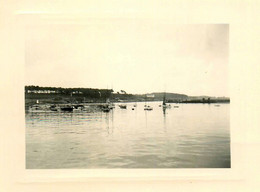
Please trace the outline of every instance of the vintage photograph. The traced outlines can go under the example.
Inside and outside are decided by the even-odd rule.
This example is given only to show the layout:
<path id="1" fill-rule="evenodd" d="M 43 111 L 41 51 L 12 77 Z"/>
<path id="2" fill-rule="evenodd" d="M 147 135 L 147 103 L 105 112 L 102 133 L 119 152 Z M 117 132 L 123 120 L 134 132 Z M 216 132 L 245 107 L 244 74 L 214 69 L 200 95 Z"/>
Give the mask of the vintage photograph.
<path id="1" fill-rule="evenodd" d="M 229 24 L 174 24 L 170 21 L 146 19 L 118 19 L 89 19 L 81 24 L 66 23 L 36 24 L 27 26 L 25 32 L 25 86 L 24 91 L 25 97 L 26 169 L 102 169 L 127 168 L 131 169 L 144 168 L 231 168 L 230 133 L 230 104 L 228 67 L 229 63 Z"/>

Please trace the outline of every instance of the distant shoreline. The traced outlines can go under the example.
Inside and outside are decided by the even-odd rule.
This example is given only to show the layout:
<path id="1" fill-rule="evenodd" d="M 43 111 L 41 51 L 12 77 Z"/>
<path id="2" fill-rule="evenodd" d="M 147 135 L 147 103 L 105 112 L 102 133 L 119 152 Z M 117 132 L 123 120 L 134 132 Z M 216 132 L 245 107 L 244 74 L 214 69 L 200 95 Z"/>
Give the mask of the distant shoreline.
<path id="1" fill-rule="evenodd" d="M 49 87 L 29 86 L 25 86 L 25 105 L 28 106 L 35 104 L 38 102 L 42 104 L 85 104 L 85 105 L 89 104 L 91 105 L 101 103 L 105 103 L 109 101 L 114 103 L 116 102 L 120 103 L 135 102 L 142 102 L 146 101 L 149 102 L 158 101 L 162 101 L 165 97 L 166 103 L 187 103 L 200 104 L 223 103 L 230 103 L 230 99 L 227 97 L 192 96 L 190 96 L 183 94 L 163 92 L 157 92 L 146 94 L 129 94 L 122 90 L 116 93 L 111 89 L 101 89 L 79 88 L 63 88 Z"/>
<path id="2" fill-rule="evenodd" d="M 106 102 L 102 100 L 98 100 L 86 102 L 79 102 L 76 100 L 69 101 L 71 99 L 66 97 L 59 100 L 55 100 L 55 98 L 51 97 L 52 96 L 41 98 L 43 97 L 39 97 L 35 96 L 34 98 L 28 98 L 28 94 L 26 97 L 25 95 L 25 106 L 28 106 L 33 105 L 39 103 L 37 104 L 55 105 L 53 104 L 62 105 L 78 105 L 80 104 L 88 106 L 101 105 L 105 103 L 107 103 Z M 220 100 L 212 100 L 208 101 L 202 100 L 193 100 L 173 101 L 166 101 L 166 103 L 173 104 L 229 104 L 230 102 L 229 98 L 228 100 L 224 100 L 218 99 Z M 119 101 L 111 99 L 110 102 L 115 103 L 120 103 L 145 102 L 145 100 L 123 100 Z M 150 99 L 146 101 L 149 102 L 163 102 L 163 100 L 152 100 Z"/>

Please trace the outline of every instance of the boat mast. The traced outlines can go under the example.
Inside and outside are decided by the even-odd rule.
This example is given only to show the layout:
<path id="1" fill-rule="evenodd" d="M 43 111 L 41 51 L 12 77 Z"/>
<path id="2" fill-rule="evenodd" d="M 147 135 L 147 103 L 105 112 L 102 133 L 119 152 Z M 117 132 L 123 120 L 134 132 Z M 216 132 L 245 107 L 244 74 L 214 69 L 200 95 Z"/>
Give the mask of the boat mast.
<path id="1" fill-rule="evenodd" d="M 166 85 L 164 85 L 164 90 L 163 101 L 163 105 L 166 105 L 166 95 L 165 88 L 166 90 Z"/>
<path id="2" fill-rule="evenodd" d="M 145 106 L 147 106 L 147 92 L 145 95 Z"/>
<path id="3" fill-rule="evenodd" d="M 166 105 L 166 93 L 164 91 L 163 101 L 163 105 Z"/>

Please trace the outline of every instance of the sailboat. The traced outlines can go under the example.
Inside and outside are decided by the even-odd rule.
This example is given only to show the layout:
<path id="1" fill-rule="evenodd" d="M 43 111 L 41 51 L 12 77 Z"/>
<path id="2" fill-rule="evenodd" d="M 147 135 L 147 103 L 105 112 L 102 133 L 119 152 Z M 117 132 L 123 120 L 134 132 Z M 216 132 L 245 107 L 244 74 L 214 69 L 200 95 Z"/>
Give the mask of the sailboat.
<path id="1" fill-rule="evenodd" d="M 162 106 L 164 109 L 168 108 L 172 108 L 171 107 L 170 103 L 168 106 L 166 103 L 166 93 L 164 91 L 164 94 Z"/>
<path id="2" fill-rule="evenodd" d="M 110 102 L 109 97 L 108 99 L 107 97 L 106 102 L 103 106 L 102 104 L 102 111 L 105 112 L 109 112 L 112 108 L 113 110 L 113 106 Z"/>
<path id="3" fill-rule="evenodd" d="M 111 98 L 111 95 L 113 91 L 113 87 L 112 85 L 112 90 L 111 88 L 112 92 L 110 93 L 110 97 L 107 98 L 106 102 L 108 105 L 109 110 L 110 109 L 114 109 L 115 108 L 115 104 L 112 102 L 111 102 L 109 98 Z"/>

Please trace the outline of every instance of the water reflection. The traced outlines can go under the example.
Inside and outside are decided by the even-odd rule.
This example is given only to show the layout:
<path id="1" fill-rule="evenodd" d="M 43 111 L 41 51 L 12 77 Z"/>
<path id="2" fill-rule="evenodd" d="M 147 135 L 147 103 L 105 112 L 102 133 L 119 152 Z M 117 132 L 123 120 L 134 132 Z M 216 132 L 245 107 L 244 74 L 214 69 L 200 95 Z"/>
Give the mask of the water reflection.
<path id="1" fill-rule="evenodd" d="M 163 127 L 165 134 L 167 132 L 166 119 L 166 108 L 162 108 L 163 110 Z"/>
<path id="2" fill-rule="evenodd" d="M 163 111 L 164 119 L 166 116 L 166 108 L 162 107 Z"/>
<path id="3" fill-rule="evenodd" d="M 113 134 L 114 124 L 113 122 L 114 120 L 113 116 L 114 112 L 112 111 L 109 112 L 111 113 L 105 113 L 105 118 L 106 128 L 108 135 Z"/>
<path id="4" fill-rule="evenodd" d="M 130 106 L 134 104 L 128 103 L 127 109 L 121 109 L 118 107 L 108 113 L 104 113 L 99 111 L 91 112 L 64 113 L 56 112 L 34 113 L 26 113 L 26 168 L 37 168 L 178 168 L 201 167 L 230 167 L 229 105 L 222 105 L 219 107 L 212 107 L 208 105 L 198 104 L 187 104 L 179 106 L 179 108 L 164 109 L 156 102 L 148 104 L 153 107 L 153 111 L 145 111 L 143 107 L 145 103 L 138 103 L 137 107 L 133 111 Z"/>

